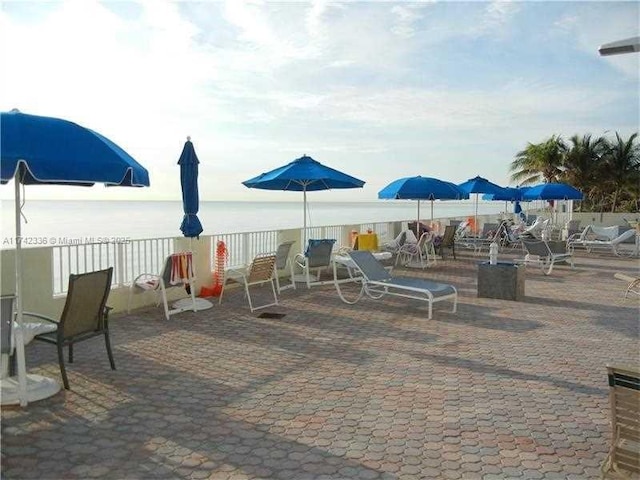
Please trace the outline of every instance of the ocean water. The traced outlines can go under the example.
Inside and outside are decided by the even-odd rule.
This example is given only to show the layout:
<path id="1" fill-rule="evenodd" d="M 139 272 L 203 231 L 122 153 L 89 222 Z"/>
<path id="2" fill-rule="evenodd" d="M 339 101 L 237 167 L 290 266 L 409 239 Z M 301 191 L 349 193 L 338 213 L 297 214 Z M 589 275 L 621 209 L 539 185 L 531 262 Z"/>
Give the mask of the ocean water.
<path id="1" fill-rule="evenodd" d="M 22 238 L 55 238 L 58 243 L 81 243 L 85 239 L 115 237 L 133 239 L 180 236 L 179 227 L 183 217 L 182 204 L 178 201 L 59 201 L 28 200 L 23 208 Z M 298 202 L 201 202 L 199 216 L 204 228 L 203 234 L 211 234 L 293 228 L 301 228 L 303 223 L 303 203 Z M 414 220 L 417 215 L 417 201 L 383 201 L 373 202 L 312 202 L 308 204 L 308 226 L 369 223 L 391 221 Z M 434 218 L 442 218 L 473 215 L 475 211 L 474 200 L 460 201 L 434 201 Z M 13 201 L 2 201 L 2 248 L 11 248 L 11 239 L 15 237 L 15 214 Z M 482 202 L 478 203 L 478 214 L 496 214 L 505 211 L 505 202 Z M 421 202 L 420 219 L 431 219 L 430 202 Z"/>

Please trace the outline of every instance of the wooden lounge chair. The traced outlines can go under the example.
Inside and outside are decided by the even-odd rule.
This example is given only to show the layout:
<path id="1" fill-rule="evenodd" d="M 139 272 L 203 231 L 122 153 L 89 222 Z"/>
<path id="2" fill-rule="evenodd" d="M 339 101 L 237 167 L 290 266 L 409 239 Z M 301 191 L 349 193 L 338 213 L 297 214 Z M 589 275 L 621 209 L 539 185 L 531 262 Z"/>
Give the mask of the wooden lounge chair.
<path id="1" fill-rule="evenodd" d="M 365 292 L 370 298 L 379 298 L 385 294 L 426 301 L 428 304 L 428 319 L 432 318 L 433 303 L 450 299 L 453 303 L 453 313 L 457 308 L 457 289 L 452 285 L 439 283 L 420 278 L 400 276 L 392 276 L 388 270 L 368 251 L 352 251 L 347 253 L 355 264 L 361 276 L 362 289 L 356 301 L 347 301 L 341 296 L 345 303 L 356 303 Z"/>
<path id="2" fill-rule="evenodd" d="M 602 473 L 605 478 L 623 478 L 627 479 L 636 478 L 640 471 L 640 372 L 637 368 L 617 366 L 607 366 L 608 375 L 612 438 L 609 453 L 602 466 Z"/>

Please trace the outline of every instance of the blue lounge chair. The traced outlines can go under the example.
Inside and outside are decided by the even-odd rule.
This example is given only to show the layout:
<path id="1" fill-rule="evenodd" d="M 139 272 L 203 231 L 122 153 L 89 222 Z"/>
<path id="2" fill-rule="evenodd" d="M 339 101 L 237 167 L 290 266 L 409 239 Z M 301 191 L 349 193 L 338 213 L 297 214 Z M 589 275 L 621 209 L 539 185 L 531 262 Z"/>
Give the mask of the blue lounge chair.
<path id="1" fill-rule="evenodd" d="M 294 261 L 302 270 L 305 278 L 305 282 L 308 288 L 314 285 L 320 285 L 325 282 L 320 282 L 320 277 L 322 270 L 331 266 L 331 255 L 336 239 L 309 239 L 308 246 L 304 254 L 296 254 Z M 314 280 L 312 282 L 311 269 L 315 270 Z"/>
<path id="2" fill-rule="evenodd" d="M 368 251 L 352 251 L 348 253 L 362 276 L 362 289 L 357 299 L 353 302 L 348 302 L 341 296 L 345 303 L 354 303 L 360 299 L 364 293 L 373 298 L 379 298 L 385 294 L 421 300 L 428 302 L 428 319 L 432 319 L 432 309 L 433 303 L 446 300 L 453 300 L 453 313 L 457 308 L 457 290 L 453 285 L 434 282 L 422 278 L 399 276 L 392 276 L 388 270 Z"/>

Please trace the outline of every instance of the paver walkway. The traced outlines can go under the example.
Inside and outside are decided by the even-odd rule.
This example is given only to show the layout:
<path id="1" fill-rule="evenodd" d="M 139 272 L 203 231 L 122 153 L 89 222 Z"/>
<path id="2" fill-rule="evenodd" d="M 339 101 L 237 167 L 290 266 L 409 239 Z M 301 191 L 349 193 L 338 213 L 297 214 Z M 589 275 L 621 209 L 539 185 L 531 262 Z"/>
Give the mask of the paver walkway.
<path id="1" fill-rule="evenodd" d="M 638 261 L 607 256 L 579 256 L 574 270 L 558 265 L 549 277 L 530 267 L 526 276 L 526 302 L 476 298 L 476 258 L 470 256 L 443 262 L 428 270 L 409 272 L 456 285 L 460 294 L 458 313 L 451 313 L 448 301 L 434 305 L 434 319 L 426 321 L 426 304 L 396 297 L 375 301 L 368 298 L 353 306 L 342 303 L 331 286 L 282 292 L 281 305 L 267 311 L 287 314 L 282 319 L 262 318 L 250 313 L 240 290 L 232 291 L 221 305 L 205 311 L 176 315 L 166 322 L 160 309 L 150 309 L 112 320 L 112 341 L 118 371 L 111 371 L 101 338 L 77 344 L 74 364 L 68 368 L 71 390 L 24 408 L 2 409 L 2 474 L 5 479 L 167 478 L 384 479 L 537 479 L 596 479 L 609 445 L 609 410 L 605 363 L 639 364 L 639 300 L 622 298 L 625 283 L 612 277 L 616 270 L 638 275 Z M 29 371 L 59 378 L 55 349 L 37 342 L 28 347 Z"/>

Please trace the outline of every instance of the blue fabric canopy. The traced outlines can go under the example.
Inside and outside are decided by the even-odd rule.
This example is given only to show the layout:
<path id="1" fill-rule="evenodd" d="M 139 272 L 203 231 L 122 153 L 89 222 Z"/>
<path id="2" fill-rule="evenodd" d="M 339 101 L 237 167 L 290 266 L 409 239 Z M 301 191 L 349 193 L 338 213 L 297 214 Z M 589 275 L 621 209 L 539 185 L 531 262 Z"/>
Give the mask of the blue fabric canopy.
<path id="1" fill-rule="evenodd" d="M 443 200 L 467 199 L 468 195 L 454 184 L 449 182 L 430 177 L 415 176 L 402 178 L 394 181 L 378 192 L 378 199 L 406 199 L 418 201 L 417 212 L 417 224 L 419 227 L 420 217 L 420 200 L 431 200 L 431 218 L 433 221 L 433 201 L 438 199 Z"/>
<path id="2" fill-rule="evenodd" d="M 132 186 L 138 187 L 149 186 L 149 176 L 147 170 L 116 144 L 98 133 L 69 121 L 56 118 L 24 114 L 17 111 L 0 112 L 0 141 L 1 151 L 0 182 L 5 184 L 19 172 L 20 182 L 24 184 L 69 184 L 82 186 L 103 183 L 107 185 Z"/>
<path id="3" fill-rule="evenodd" d="M 567 184 L 561 183 L 544 183 L 531 187 L 524 193 L 523 198 L 525 200 L 581 200 L 583 196 L 582 192 Z"/>
<path id="4" fill-rule="evenodd" d="M 288 164 L 243 182 L 246 187 L 273 190 L 314 191 L 332 189 L 362 188 L 365 182 L 319 163 L 311 157 L 305 155 Z"/>
<path id="5" fill-rule="evenodd" d="M 498 193 L 485 193 L 482 197 L 483 200 L 498 201 L 519 201 L 523 200 L 524 193 L 531 187 L 505 187 Z"/>
<path id="6" fill-rule="evenodd" d="M 438 199 L 447 200 L 461 199 L 468 198 L 468 195 L 453 183 L 429 177 L 415 176 L 417 177 L 406 177 L 394 181 L 378 192 L 378 199 L 400 199 L 423 200 L 434 200 Z"/>
<path id="7" fill-rule="evenodd" d="M 199 237 L 203 230 L 201 223 L 197 215 L 199 208 L 198 175 L 198 167 L 199 161 L 192 142 L 188 138 L 184 146 L 178 162 L 180 166 L 180 173 L 184 216 L 180 228 L 184 236 L 190 238 Z"/>
<path id="8" fill-rule="evenodd" d="M 303 228 L 304 234 L 303 243 L 306 243 L 307 209 L 306 192 L 311 191 L 338 189 L 362 188 L 365 182 L 322 164 L 307 155 L 304 155 L 286 165 L 262 174 L 243 182 L 246 187 L 270 190 L 297 191 L 303 191 Z"/>
<path id="9" fill-rule="evenodd" d="M 503 189 L 503 188 L 496 184 L 495 184 L 484 178 L 479 176 L 477 176 L 471 179 L 470 179 L 465 182 L 458 185 L 459 189 L 460 188 L 468 194 L 474 193 L 478 194 L 483 193 L 499 194 Z"/>

